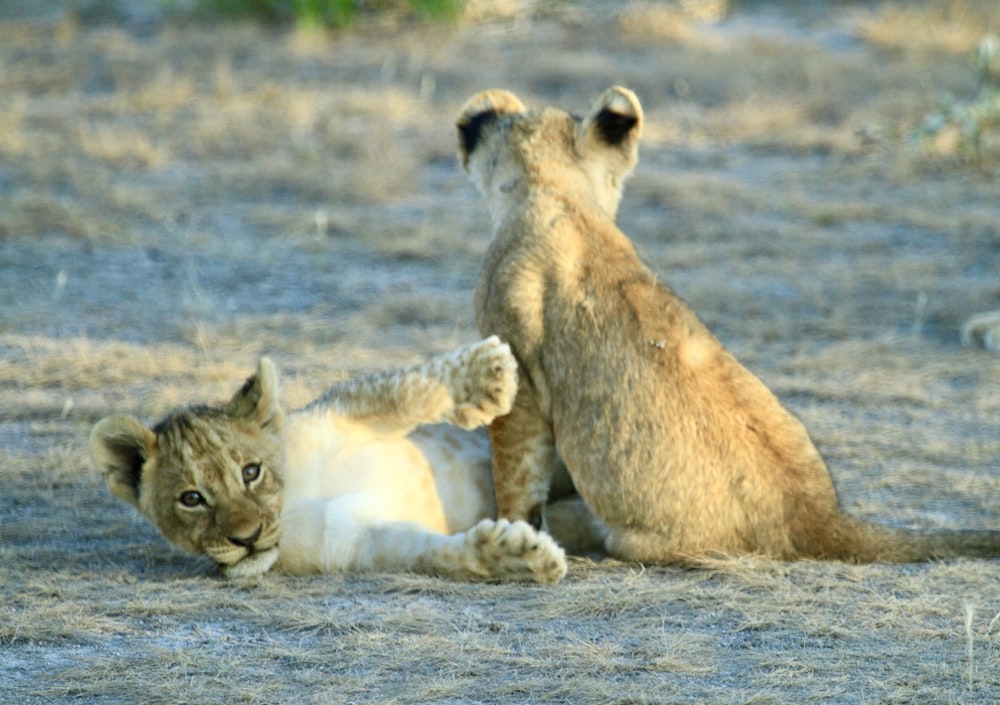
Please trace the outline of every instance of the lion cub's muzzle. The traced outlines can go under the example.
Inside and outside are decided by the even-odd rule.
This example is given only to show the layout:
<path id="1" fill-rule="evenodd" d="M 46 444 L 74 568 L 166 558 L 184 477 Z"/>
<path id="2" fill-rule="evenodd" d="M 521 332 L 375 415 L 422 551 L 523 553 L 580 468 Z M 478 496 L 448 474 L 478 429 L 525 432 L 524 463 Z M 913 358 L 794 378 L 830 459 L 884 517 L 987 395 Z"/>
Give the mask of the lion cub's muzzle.
<path id="1" fill-rule="evenodd" d="M 206 546 L 205 553 L 228 575 L 251 575 L 266 571 L 276 561 L 280 526 L 277 522 L 259 522 L 249 528 L 242 526 L 219 527 L 223 537 L 215 545 Z"/>
<path id="2" fill-rule="evenodd" d="M 245 537 L 233 536 L 229 536 L 227 537 L 230 542 L 246 549 L 250 555 L 254 552 L 255 546 L 261 535 L 263 529 L 263 525 L 259 524 L 254 532 L 250 535 Z"/>

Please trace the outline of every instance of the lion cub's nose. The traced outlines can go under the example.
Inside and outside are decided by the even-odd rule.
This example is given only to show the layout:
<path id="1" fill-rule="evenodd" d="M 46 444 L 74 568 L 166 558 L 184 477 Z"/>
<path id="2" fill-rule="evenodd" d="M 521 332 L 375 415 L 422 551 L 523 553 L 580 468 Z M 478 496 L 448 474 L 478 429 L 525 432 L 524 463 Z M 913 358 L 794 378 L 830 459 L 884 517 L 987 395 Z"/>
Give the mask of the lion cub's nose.
<path id="1" fill-rule="evenodd" d="M 239 546 L 249 549 L 251 549 L 259 538 L 262 531 L 262 525 L 258 525 L 258 526 L 252 535 L 245 537 L 241 537 L 231 536 L 227 537 L 230 542 Z"/>

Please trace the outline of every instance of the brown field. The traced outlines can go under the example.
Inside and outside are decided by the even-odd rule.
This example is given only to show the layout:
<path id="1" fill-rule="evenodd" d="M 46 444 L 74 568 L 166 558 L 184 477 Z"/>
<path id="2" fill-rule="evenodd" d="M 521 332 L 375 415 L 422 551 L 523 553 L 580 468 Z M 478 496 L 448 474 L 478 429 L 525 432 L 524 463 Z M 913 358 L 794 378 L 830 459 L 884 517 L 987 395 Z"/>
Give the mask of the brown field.
<path id="1" fill-rule="evenodd" d="M 172 550 L 128 507 L 109 496 L 86 454 L 88 429 L 105 414 L 127 412 L 152 421 L 175 403 L 226 398 L 266 352 L 284 373 L 284 402 L 294 408 L 343 375 L 410 362 L 476 338 L 470 298 L 488 236 L 487 211 L 456 163 L 452 119 L 465 98 L 484 87 L 507 87 L 535 105 L 555 103 L 581 112 L 613 82 L 634 88 L 647 109 L 648 127 L 619 218 L 649 263 L 804 421 L 827 460 L 850 513 L 902 527 L 1000 528 L 1000 357 L 960 346 L 959 329 L 967 314 L 1000 307 L 1000 149 L 988 141 L 971 157 L 947 134 L 920 143 L 913 134 L 946 95 L 968 100 L 977 87 L 968 56 L 984 30 L 1000 31 L 1000 7 L 994 0 L 885 4 L 878 2 L 734 2 L 723 22 L 702 25 L 664 3 L 481 3 L 456 27 L 422 27 L 406 21 L 367 20 L 337 35 L 195 23 L 165 16 L 156 2 L 77 2 L 78 14 L 51 3 L 0 2 L 0 702 L 24 705 L 67 703 L 439 703 L 702 704 L 873 703 L 974 705 L 1000 702 L 1000 562 L 963 560 L 909 566 L 734 560 L 697 572 L 575 558 L 566 581 L 552 588 L 464 584 L 406 575 L 293 578 L 273 574 L 251 583 L 225 583 L 205 563 Z"/>

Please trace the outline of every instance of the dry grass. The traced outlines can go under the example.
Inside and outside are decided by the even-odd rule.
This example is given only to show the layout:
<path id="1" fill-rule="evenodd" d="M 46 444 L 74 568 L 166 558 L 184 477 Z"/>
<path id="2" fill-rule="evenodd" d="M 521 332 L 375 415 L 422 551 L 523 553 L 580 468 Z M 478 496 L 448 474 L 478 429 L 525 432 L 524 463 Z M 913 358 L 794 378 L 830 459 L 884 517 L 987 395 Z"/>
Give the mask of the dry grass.
<path id="1" fill-rule="evenodd" d="M 966 96 L 976 83 L 965 54 L 985 28 L 998 28 L 996 2 L 964 1 L 854 5 L 731 3 L 726 21 L 708 24 L 650 3 L 480 4 L 457 29 L 359 27 L 337 35 L 282 34 L 250 26 L 202 27 L 146 20 L 135 2 L 108 24 L 77 20 L 54 4 L 0 2 L 0 471 L 0 700 L 22 703 L 719 703 L 935 703 L 965 705 L 1000 701 L 1000 597 L 995 560 L 869 567 L 737 559 L 694 572 L 576 559 L 565 582 L 553 588 L 459 584 L 409 575 L 296 578 L 274 575 L 249 583 L 223 584 L 205 562 L 176 553 L 130 510 L 107 494 L 86 456 L 86 435 L 99 416 L 120 411 L 152 419 L 179 402 L 225 399 L 266 352 L 285 373 L 284 403 L 296 407 L 345 374 L 403 364 L 474 338 L 470 297 L 486 240 L 486 212 L 455 164 L 451 119 L 468 94 L 491 85 L 510 88 L 535 103 L 556 102 L 579 112 L 611 82 L 633 86 L 649 111 L 641 162 L 619 217 L 649 262 L 801 417 L 829 460 L 847 508 L 862 517 L 912 527 L 996 527 L 1000 516 L 1000 366 L 994 357 L 959 346 L 960 323 L 972 312 L 1000 308 L 997 160 L 976 168 L 917 150 L 908 138 L 944 92 Z"/>
<path id="2" fill-rule="evenodd" d="M 1000 29 L 1000 8 L 990 0 L 950 0 L 943 2 L 915 2 L 909 3 L 893 2 L 881 3 L 874 11 L 858 14 L 857 19 L 857 31 L 862 38 L 878 47 L 903 52 L 922 52 L 960 54 L 971 53 L 985 32 Z"/>

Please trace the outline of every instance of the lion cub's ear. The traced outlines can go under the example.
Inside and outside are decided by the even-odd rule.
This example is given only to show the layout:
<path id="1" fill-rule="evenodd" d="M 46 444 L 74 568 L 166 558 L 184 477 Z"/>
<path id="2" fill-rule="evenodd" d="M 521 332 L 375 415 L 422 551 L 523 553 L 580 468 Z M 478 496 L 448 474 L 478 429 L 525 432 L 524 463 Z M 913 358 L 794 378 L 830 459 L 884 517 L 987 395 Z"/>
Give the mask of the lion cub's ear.
<path id="1" fill-rule="evenodd" d="M 268 426 L 280 431 L 284 418 L 284 413 L 278 401 L 278 375 L 274 365 L 268 357 L 261 357 L 256 374 L 250 377 L 225 407 L 226 413 L 237 418 L 245 418 L 255 421 L 263 427 Z"/>
<path id="2" fill-rule="evenodd" d="M 477 93 L 465 103 L 456 120 L 458 135 L 460 156 L 463 167 L 468 168 L 469 157 L 480 141 L 484 131 L 502 116 L 526 112 L 524 104 L 512 93 L 504 90 L 491 89 Z"/>
<path id="3" fill-rule="evenodd" d="M 104 418 L 94 428 L 90 437 L 90 453 L 95 463 L 101 471 L 109 491 L 115 496 L 138 507 L 139 487 L 142 479 L 143 465 L 156 454 L 156 437 L 152 431 L 136 419 L 126 416 L 115 416 Z"/>
<path id="4" fill-rule="evenodd" d="M 578 147 L 581 154 L 594 157 L 613 155 L 613 162 L 606 165 L 619 177 L 625 177 L 634 167 L 638 159 L 638 143 L 642 128 L 643 112 L 638 99 L 631 90 L 619 86 L 615 86 L 608 89 L 595 104 L 580 125 L 578 137 Z"/>

